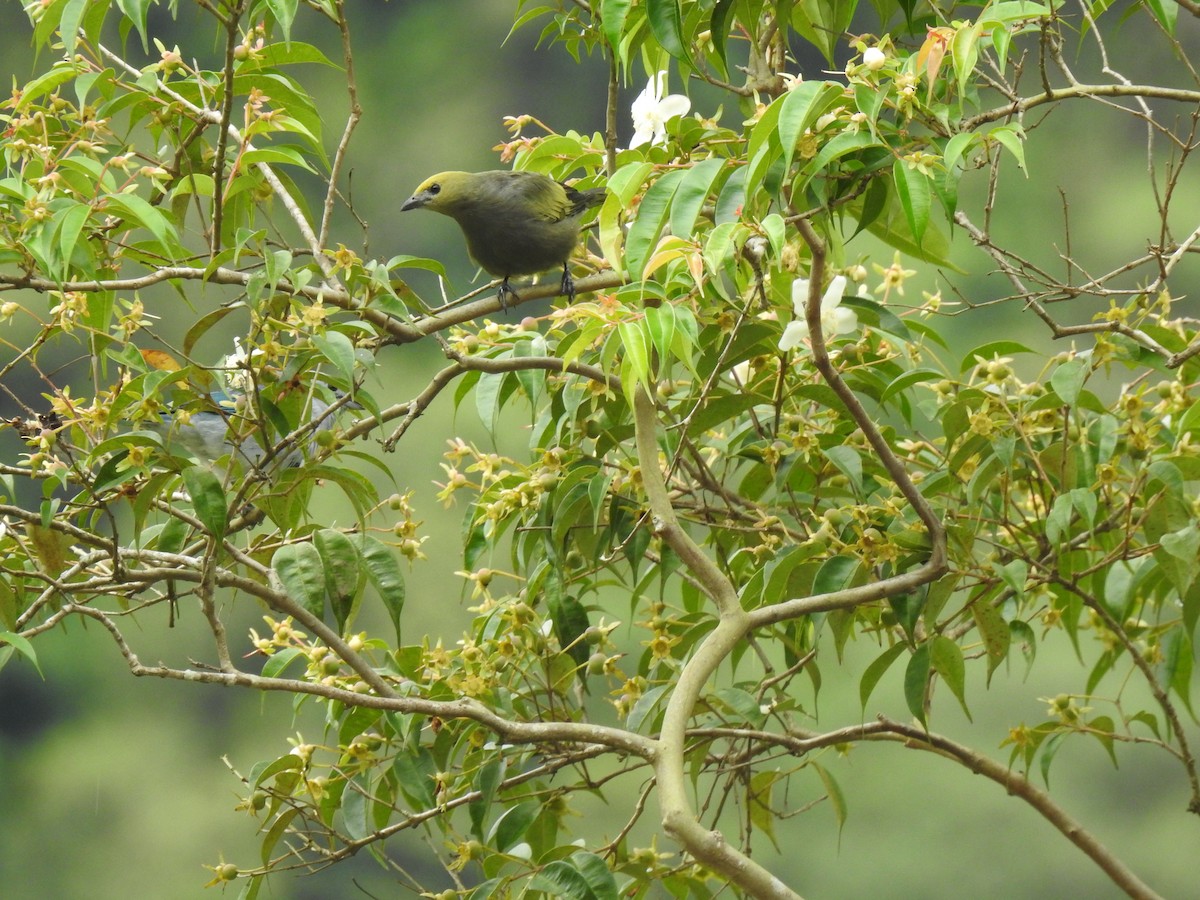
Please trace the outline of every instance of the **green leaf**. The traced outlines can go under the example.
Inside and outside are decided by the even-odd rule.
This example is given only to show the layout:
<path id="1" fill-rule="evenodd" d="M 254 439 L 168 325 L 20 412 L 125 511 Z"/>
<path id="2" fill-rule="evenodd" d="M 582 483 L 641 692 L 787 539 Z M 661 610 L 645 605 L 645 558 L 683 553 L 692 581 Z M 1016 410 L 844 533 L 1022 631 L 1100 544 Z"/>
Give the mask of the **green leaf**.
<path id="1" fill-rule="evenodd" d="M 659 359 L 659 371 L 664 372 L 666 361 L 671 357 L 675 334 L 675 317 L 676 307 L 669 303 L 654 307 L 648 307 L 645 312 L 646 329 L 650 336 L 652 345 Z"/>
<path id="2" fill-rule="evenodd" d="M 72 203 L 57 211 L 53 218 L 55 231 L 59 248 L 59 255 L 62 265 L 59 274 L 65 279 L 70 269 L 75 248 L 91 213 L 90 207 L 84 204 Z"/>
<path id="3" fill-rule="evenodd" d="M 151 204 L 136 194 L 108 194 L 103 201 L 106 211 L 119 216 L 132 225 L 141 226 L 150 232 L 158 242 L 160 249 L 174 256 L 176 251 L 180 250 L 174 227 L 161 210 Z"/>
<path id="4" fill-rule="evenodd" d="M 388 546 L 368 535 L 360 534 L 357 538 L 357 548 L 368 578 L 379 594 L 395 630 L 397 643 L 401 643 L 400 619 L 405 600 L 406 590 L 404 578 L 394 551 Z"/>
<path id="5" fill-rule="evenodd" d="M 1164 663 L 1164 682 L 1178 695 L 1190 712 L 1192 712 L 1190 693 L 1194 663 L 1192 640 L 1182 628 L 1176 628 L 1168 638 Z"/>
<path id="6" fill-rule="evenodd" d="M 289 753 L 260 768 L 256 767 L 250 777 L 255 788 L 259 787 L 269 779 L 283 772 L 293 772 L 304 767 L 307 763 L 297 755 Z"/>
<path id="7" fill-rule="evenodd" d="M 1009 623 L 1010 631 L 1010 643 L 1018 646 L 1026 663 L 1025 675 L 1027 677 L 1036 658 L 1037 648 L 1037 640 L 1033 629 L 1026 623 L 1018 619 L 1014 619 Z"/>
<path id="8" fill-rule="evenodd" d="M 778 817 L 774 804 L 773 790 L 775 785 L 783 776 L 779 771 L 765 769 L 754 773 L 750 778 L 747 792 L 746 803 L 751 825 L 757 830 L 765 834 L 778 851 L 779 847 L 775 834 L 775 823 Z"/>
<path id="9" fill-rule="evenodd" d="M 216 540 L 221 540 L 225 533 L 228 515 L 228 508 L 225 494 L 220 481 L 212 471 L 202 466 L 191 466 L 183 470 L 182 477 L 196 514 L 200 521 Z"/>
<path id="10" fill-rule="evenodd" d="M 691 59 L 684 41 L 679 0 L 646 0 L 646 8 L 651 31 L 658 42 L 666 52 L 676 59 L 687 62 Z"/>
<path id="11" fill-rule="evenodd" d="M 1034 350 L 1021 343 L 1010 340 L 997 340 L 980 345 L 968 351 L 961 359 L 959 371 L 964 372 L 976 366 L 981 362 L 987 362 L 994 358 L 1016 353 L 1034 353 Z"/>
<path id="12" fill-rule="evenodd" d="M 632 731 L 637 731 L 663 699 L 669 685 L 663 684 L 654 687 L 646 691 L 638 698 L 626 719 L 626 726 Z"/>
<path id="13" fill-rule="evenodd" d="M 79 37 L 79 31 L 89 0 L 66 0 L 63 6 L 60 20 L 59 31 L 63 40 L 64 52 L 68 57 L 73 56 Z"/>
<path id="14" fill-rule="evenodd" d="M 540 809 L 540 803 L 527 801 L 512 805 L 498 817 L 490 830 L 486 840 L 502 852 L 508 851 L 521 840 Z"/>
<path id="15" fill-rule="evenodd" d="M 1074 408 L 1078 400 L 1081 391 L 1090 371 L 1089 366 L 1081 359 L 1075 358 L 1066 361 L 1059 365 L 1051 375 L 1050 382 L 1059 398 L 1069 407 Z"/>
<path id="16" fill-rule="evenodd" d="M 944 680 L 959 701 L 967 718 L 972 720 L 965 698 L 965 665 L 962 651 L 954 641 L 942 635 L 936 635 L 930 643 L 930 662 L 933 668 Z"/>
<path id="17" fill-rule="evenodd" d="M 266 678 L 281 678 L 286 669 L 297 659 L 306 657 L 304 651 L 297 647 L 287 647 L 271 655 L 265 662 L 261 671 L 261 675 Z"/>
<path id="18" fill-rule="evenodd" d="M 267 831 L 263 838 L 260 853 L 260 857 L 264 866 L 269 866 L 271 856 L 275 847 L 280 839 L 287 831 L 292 820 L 300 813 L 300 809 L 296 807 L 287 809 L 278 815 Z"/>
<path id="19" fill-rule="evenodd" d="M 859 561 L 855 558 L 847 556 L 838 556 L 827 559 L 821 566 L 814 580 L 813 589 L 814 594 L 822 594 L 835 592 L 848 587 L 854 575 L 859 571 L 860 565 Z"/>
<path id="20" fill-rule="evenodd" d="M 921 245 L 928 225 L 932 200 L 932 190 L 928 177 L 902 160 L 897 160 L 893 166 L 893 176 L 896 192 L 912 235 L 917 245 Z"/>
<path id="21" fill-rule="evenodd" d="M 576 664 L 581 667 L 585 665 L 590 655 L 590 648 L 582 638 L 590 625 L 586 609 L 576 598 L 564 594 L 558 601 L 550 603 L 550 611 L 555 634 L 561 648 L 570 655 Z M 582 678 L 585 674 L 581 668 L 580 675 Z"/>
<path id="22" fill-rule="evenodd" d="M 838 826 L 839 838 L 848 816 L 848 807 L 844 795 L 837 782 L 829 771 L 819 763 L 814 761 L 810 764 L 817 772 L 823 784 Z"/>
<path id="23" fill-rule="evenodd" d="M 879 681 L 893 663 L 906 649 L 906 645 L 902 641 L 891 646 L 867 666 L 860 680 L 859 691 L 863 715 L 866 709 L 869 698 Z"/>
<path id="24" fill-rule="evenodd" d="M 601 0 L 601 27 L 610 48 L 620 63 L 625 61 L 622 57 L 623 31 L 632 0 Z"/>
<path id="25" fill-rule="evenodd" d="M 925 705 L 926 687 L 931 666 L 930 659 L 930 649 L 928 644 L 921 644 L 913 654 L 907 666 L 904 679 L 904 692 L 907 705 L 910 711 L 927 728 Z"/>
<path id="26" fill-rule="evenodd" d="M 311 543 L 302 542 L 283 545 L 273 555 L 271 566 L 286 593 L 316 617 L 323 618 L 326 587 L 326 577 L 320 554 Z"/>
<path id="27" fill-rule="evenodd" d="M 421 747 L 415 751 L 397 753 L 393 760 L 392 771 L 401 790 L 410 800 L 418 810 L 432 810 L 437 802 L 434 791 L 435 787 L 435 777 L 439 768 L 428 748 Z"/>
<path id="28" fill-rule="evenodd" d="M 727 161 L 719 157 L 711 157 L 692 166 L 681 180 L 676 190 L 670 213 L 670 231 L 674 235 L 687 239 L 692 237 L 697 217 L 715 182 L 722 172 Z"/>
<path id="29" fill-rule="evenodd" d="M 346 834 L 353 840 L 358 841 L 364 840 L 373 830 L 369 816 L 370 805 L 368 800 L 372 795 L 367 773 L 352 775 L 343 797 L 341 808 L 341 817 Z"/>
<path id="30" fill-rule="evenodd" d="M 855 494 L 861 496 L 863 489 L 863 469 L 862 460 L 858 452 L 850 446 L 840 445 L 826 448 L 821 452 L 847 477 Z"/>
<path id="31" fill-rule="evenodd" d="M 1028 178 L 1024 153 L 1024 135 L 1021 129 L 1017 126 L 1009 124 L 1002 124 L 988 131 L 988 137 L 995 140 L 999 143 L 1014 156 L 1020 169 L 1025 172 Z"/>
<path id="32" fill-rule="evenodd" d="M 624 352 L 622 362 L 622 384 L 627 400 L 632 408 L 635 392 L 641 387 L 652 392 L 650 376 L 650 348 L 646 332 L 637 321 L 619 321 L 617 327 L 618 332 Z"/>
<path id="33" fill-rule="evenodd" d="M 1100 742 L 1108 754 L 1114 766 L 1118 767 L 1118 761 L 1115 753 L 1114 740 L 1114 732 L 1115 728 L 1113 720 L 1108 716 L 1097 716 L 1087 721 L 1089 733 Z"/>
<path id="34" fill-rule="evenodd" d="M 270 10 L 272 15 L 279 24 L 285 41 L 290 40 L 291 29 L 298 7 L 298 0 L 265 0 L 266 5 Z"/>
<path id="35" fill-rule="evenodd" d="M 584 878 L 590 888 L 592 896 L 598 900 L 618 900 L 619 894 L 618 888 L 614 875 L 604 860 L 595 854 L 582 850 L 573 853 L 569 859 L 571 863 Z"/>
<path id="36" fill-rule="evenodd" d="M 361 598 L 359 593 L 361 565 L 359 554 L 353 542 L 342 532 L 328 528 L 318 530 L 314 536 L 314 544 L 322 560 L 326 577 L 326 589 L 340 633 L 345 634 L 353 620 L 353 612 Z"/>
<path id="37" fill-rule="evenodd" d="M 923 368 L 918 368 L 906 372 L 892 380 L 879 397 L 881 403 L 905 390 L 915 384 L 933 381 L 940 381 L 946 378 L 945 374 L 935 369 Z"/>
<path id="38" fill-rule="evenodd" d="M 671 209 L 672 199 L 678 187 L 688 170 L 672 170 L 663 175 L 649 188 L 639 204 L 636 218 L 630 227 L 625 240 L 625 259 L 629 276 L 632 281 L 640 280 L 646 264 L 657 242 Z"/>
<path id="39" fill-rule="evenodd" d="M 866 215 L 866 203 L 861 213 L 867 231 L 891 247 L 917 259 L 961 273 L 965 271 L 950 259 L 950 245 L 947 237 L 938 227 L 928 227 L 920 240 L 915 239 L 907 217 L 907 212 L 901 205 L 899 199 L 893 199 L 895 192 L 884 191 L 880 193 L 868 190 L 866 199 L 876 198 L 882 203 L 882 207 L 877 214 Z M 877 180 L 875 184 L 884 183 Z"/>
<path id="40" fill-rule="evenodd" d="M 789 91 L 779 100 L 778 135 L 785 170 L 790 168 L 792 158 L 805 129 L 810 128 L 831 105 L 842 97 L 843 86 L 832 82 L 806 81 Z"/>
<path id="41" fill-rule="evenodd" d="M 312 334 L 311 339 L 313 344 L 317 349 L 335 368 L 344 381 L 348 383 L 353 381 L 355 362 L 355 352 L 353 342 L 344 334 L 334 331 L 328 331 L 324 334 Z"/>
<path id="42" fill-rule="evenodd" d="M 709 27 L 715 53 L 719 61 L 723 76 L 728 74 L 728 62 L 726 49 L 729 32 L 729 18 L 734 6 L 734 0 L 718 0 L 713 9 Z"/>
<path id="43" fill-rule="evenodd" d="M 980 596 L 971 605 L 971 610 L 985 647 L 989 662 L 988 669 L 988 682 L 997 665 L 1006 658 L 1010 646 L 1011 634 L 1007 624 L 999 610 L 995 608 L 986 596 Z"/>
<path id="44" fill-rule="evenodd" d="M 564 860 L 555 860 L 544 866 L 530 879 L 529 886 L 531 890 L 541 892 L 543 896 L 564 900 L 595 900 L 595 896 L 582 873 Z"/>
<path id="45" fill-rule="evenodd" d="M 32 643 L 25 637 L 10 631 L 0 631 L 0 645 L 7 644 L 31 662 L 40 675 L 42 674 Z M 0 662 L 0 668 L 4 663 Z"/>
<path id="46" fill-rule="evenodd" d="M 1164 0 L 1145 0 L 1146 7 L 1167 33 L 1173 36 L 1175 34 L 1179 8 L 1179 4 L 1175 2 L 1164 2 Z"/>
<path id="47" fill-rule="evenodd" d="M 477 773 L 472 783 L 478 795 L 468 804 L 472 827 L 472 834 L 482 841 L 484 835 L 483 824 L 494 800 L 505 769 L 505 762 L 503 756 L 497 755 L 484 764 Z"/>
<path id="48" fill-rule="evenodd" d="M 1019 601 L 1024 598 L 1026 581 L 1028 576 L 1028 565 L 1023 559 L 1015 559 L 997 569 L 997 573 Z"/>

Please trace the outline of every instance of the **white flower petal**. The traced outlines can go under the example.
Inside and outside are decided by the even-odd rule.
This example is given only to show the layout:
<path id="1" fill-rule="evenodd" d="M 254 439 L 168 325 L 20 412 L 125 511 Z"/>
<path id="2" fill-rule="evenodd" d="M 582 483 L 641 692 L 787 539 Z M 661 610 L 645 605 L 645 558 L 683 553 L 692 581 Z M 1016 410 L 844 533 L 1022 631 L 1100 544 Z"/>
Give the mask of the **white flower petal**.
<path id="1" fill-rule="evenodd" d="M 792 284 L 792 302 L 795 315 L 802 318 L 805 316 L 805 311 L 809 290 L 810 283 L 808 279 L 804 278 L 796 278 Z"/>
<path id="2" fill-rule="evenodd" d="M 847 283 L 847 278 L 843 275 L 838 275 L 833 279 L 823 295 L 821 303 L 822 311 L 836 309 L 841 302 Z"/>
<path id="3" fill-rule="evenodd" d="M 834 334 L 845 334 L 856 330 L 858 326 L 857 314 L 854 310 L 840 307 L 830 310 L 828 317 L 830 321 L 826 323 L 824 314 L 822 324 L 824 329 Z"/>
<path id="4" fill-rule="evenodd" d="M 632 149 L 647 143 L 651 142 L 654 137 L 654 129 L 651 122 L 651 126 L 646 128 L 638 127 L 633 136 L 630 143 L 630 148 Z"/>
<path id="5" fill-rule="evenodd" d="M 779 349 L 782 351 L 789 351 L 801 345 L 804 340 L 808 338 L 809 334 L 807 323 L 802 320 L 795 320 L 787 325 L 779 341 Z"/>
<path id="6" fill-rule="evenodd" d="M 665 122 L 674 117 L 686 115 L 690 108 L 690 100 L 686 95 L 673 94 L 665 97 L 660 100 L 657 107 L 658 116 Z"/>
<path id="7" fill-rule="evenodd" d="M 650 78 L 645 89 L 636 97 L 631 106 L 631 115 L 635 131 L 630 147 L 636 147 L 646 143 L 664 143 L 666 138 L 665 123 L 673 117 L 686 114 L 690 108 L 690 101 L 685 95 L 673 95 L 663 96 L 667 75 L 667 71 L 660 71 Z"/>

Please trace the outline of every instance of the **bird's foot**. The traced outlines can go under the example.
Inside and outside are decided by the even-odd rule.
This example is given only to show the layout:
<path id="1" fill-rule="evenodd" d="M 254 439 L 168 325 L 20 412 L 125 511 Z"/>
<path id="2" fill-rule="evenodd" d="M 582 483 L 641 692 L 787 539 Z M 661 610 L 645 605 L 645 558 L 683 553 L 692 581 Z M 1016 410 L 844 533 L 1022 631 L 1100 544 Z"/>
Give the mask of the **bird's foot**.
<path id="1" fill-rule="evenodd" d="M 501 283 L 499 289 L 498 298 L 502 311 L 507 312 L 509 308 L 507 301 L 507 295 L 512 295 L 513 298 L 520 299 L 518 294 L 509 284 L 507 276 Z"/>
<path id="2" fill-rule="evenodd" d="M 573 303 L 575 298 L 576 292 L 574 282 L 568 266 L 564 264 L 563 274 L 561 284 L 561 294 L 566 296 L 568 303 Z"/>

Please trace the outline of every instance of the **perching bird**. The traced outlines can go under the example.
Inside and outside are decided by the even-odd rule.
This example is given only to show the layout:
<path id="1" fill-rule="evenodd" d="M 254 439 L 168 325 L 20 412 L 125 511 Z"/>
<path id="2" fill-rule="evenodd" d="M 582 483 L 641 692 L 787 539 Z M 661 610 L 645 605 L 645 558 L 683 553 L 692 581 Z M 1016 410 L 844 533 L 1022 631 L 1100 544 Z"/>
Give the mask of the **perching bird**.
<path id="1" fill-rule="evenodd" d="M 488 273 L 503 279 L 500 289 L 500 304 L 505 305 L 505 294 L 516 294 L 509 284 L 509 277 L 536 274 L 561 265 L 563 269 L 561 292 L 572 302 L 575 292 L 568 261 L 579 239 L 581 214 L 605 201 L 605 188 L 578 190 L 539 173 L 501 170 L 476 173 L 453 171 L 440 173 L 423 181 L 401 209 L 426 208 L 453 218 L 463 231 L 471 258 Z"/>
<path id="2" fill-rule="evenodd" d="M 174 443 L 204 462 L 212 462 L 226 455 L 236 456 L 248 467 L 257 467 L 268 453 L 262 436 L 255 431 L 247 434 L 251 410 L 240 408 L 239 399 L 219 391 L 210 395 L 213 407 L 185 414 L 180 412 L 164 412 L 159 430 L 165 434 L 168 448 Z M 314 395 L 309 402 L 309 421 L 316 421 L 315 431 L 326 431 L 333 427 L 334 414 L 329 411 L 330 405 Z M 296 467 L 302 463 L 302 452 L 297 448 L 290 451 L 279 464 L 283 467 Z"/>

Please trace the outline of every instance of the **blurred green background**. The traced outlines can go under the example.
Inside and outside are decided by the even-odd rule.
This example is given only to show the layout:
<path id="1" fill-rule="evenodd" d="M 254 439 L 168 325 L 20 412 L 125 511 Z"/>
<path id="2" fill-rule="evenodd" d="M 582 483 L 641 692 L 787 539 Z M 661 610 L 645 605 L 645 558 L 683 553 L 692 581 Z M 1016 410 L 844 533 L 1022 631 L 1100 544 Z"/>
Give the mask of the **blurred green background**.
<path id="1" fill-rule="evenodd" d="M 286 753 L 285 734 L 321 741 L 320 716 L 289 697 L 130 677 L 106 632 L 75 620 L 37 641 L 44 680 L 26 663 L 14 660 L 0 675 L 0 898 L 199 898 L 217 858 L 251 866 L 259 857 L 253 819 L 235 811 L 240 785 L 229 772 Z M 446 263 L 454 296 L 472 286 L 473 272 L 454 223 L 429 214 L 399 215 L 399 205 L 423 177 L 440 170 L 500 167 L 494 146 L 508 138 L 501 117 L 529 113 L 560 130 L 602 130 L 607 63 L 597 56 L 576 65 L 557 48 L 536 49 L 537 25 L 508 36 L 516 4 L 482 0 L 352 4 L 356 62 L 364 120 L 355 138 L 348 194 L 368 233 L 343 214 L 334 241 L 383 260 L 398 253 L 436 257 Z M 826 803 L 781 825 L 778 854 L 765 844 L 756 852 L 802 893 L 813 898 L 1105 898 L 1119 893 L 1085 857 L 1023 804 L 953 764 L 891 745 L 862 745 L 843 758 L 825 757 L 846 796 L 850 817 L 840 835 Z M 1029 256 L 1052 264 L 1061 248 L 1062 212 L 1057 185 L 1069 195 L 1074 252 L 1101 272 L 1138 253 L 1156 233 L 1145 168 L 1144 133 L 1126 117 L 1080 103 L 1043 123 L 1028 148 L 1030 180 L 1009 167 L 994 231 L 1014 239 Z M 1117 748 L 1122 768 L 1115 772 L 1100 744 L 1076 740 L 1063 748 L 1052 771 L 1054 794 L 1067 809 L 1166 897 L 1200 896 L 1196 864 L 1200 822 L 1185 813 L 1186 788 L 1179 770 L 1154 752 Z M 411 488 L 432 540 L 412 575 L 404 624 L 408 644 L 428 635 L 454 643 L 469 615 L 457 578 L 460 508 L 446 511 L 432 497 L 447 436 L 487 439 L 471 411 L 456 415 L 446 397 L 418 421 L 402 452 L 388 458 L 396 483 L 380 483 L 382 493 Z M 1050 640 L 1029 680 L 1017 666 L 997 672 L 989 690 L 978 667 L 969 686 L 973 725 L 949 702 L 935 712 L 933 727 L 1001 760 L 1008 727 L 1044 719 L 1044 698 L 1082 683 L 1071 646 Z M 282 899 L 404 895 L 397 882 L 366 856 L 309 877 L 276 876 L 267 895 Z M 142 662 L 209 659 L 199 612 L 186 606 L 175 629 L 167 630 L 164 611 L 130 626 Z M 962 316 L 950 326 L 964 348 L 1002 334 L 1043 349 L 1052 346 L 1043 327 L 1008 304 Z M 409 399 L 421 389 L 441 358 L 426 347 L 402 347 L 385 353 L 375 395 L 387 403 Z M 821 724 L 829 728 L 860 721 L 856 675 L 878 650 L 852 645 L 846 669 L 825 666 Z M 34 71 L 28 24 L 16 3 L 1 7 L 0 69 L 21 81 Z M 343 74 L 315 67 L 301 75 L 319 101 L 331 146 L 347 107 Z M 960 232 L 956 256 L 971 274 L 954 282 L 971 299 L 980 302 L 1009 292 Z M 419 879 L 434 887 L 445 883 L 427 859 L 441 839 L 421 833 L 397 837 L 387 850 Z M 262 610 L 246 598 L 226 598 L 236 651 L 249 651 L 246 630 L 261 625 Z M 898 668 L 878 686 L 867 710 L 907 720 Z M 626 803 L 616 797 L 610 806 L 588 805 L 585 833 L 597 839 L 620 828 Z M 741 116 L 725 98 L 696 89 L 692 109 L 710 116 L 722 102 L 726 124 Z M 339 58 L 333 35 L 301 17 L 295 34 Z M 227 351 L 234 324 L 201 347 L 215 359 Z M 953 300 L 947 281 L 924 271 L 909 290 L 941 288 Z M 796 810 L 822 793 L 814 775 L 805 795 L 788 799 Z M 184 33 L 156 10 L 164 44 Z M 9 459 L 21 450 L 8 429 L 0 435 L 0 451 Z M 425 296 L 436 296 L 436 281 L 417 272 L 412 283 Z M 1134 23 L 1112 39 L 1117 47 L 1142 39 Z M 325 522 L 350 518 L 334 498 L 324 510 Z M 32 383 L 8 385 L 31 403 L 41 389 Z M 644 83 L 638 72 L 622 98 L 624 109 Z M 1096 309 L 1082 306 L 1063 321 L 1087 321 Z M 202 311 L 217 301 L 198 290 L 191 302 Z M 1194 176 L 1179 187 L 1200 202 Z M 382 616 L 361 624 L 386 636 Z M 816 57 L 803 61 L 810 78 L 822 68 Z M 1156 61 L 1138 56 L 1131 65 L 1153 69 Z M 1176 203 L 1189 216 L 1200 203 Z M 43 309 L 46 298 L 23 298 Z M 1186 235 L 1196 224 L 1175 222 Z M 890 263 L 890 250 L 872 259 Z"/>

